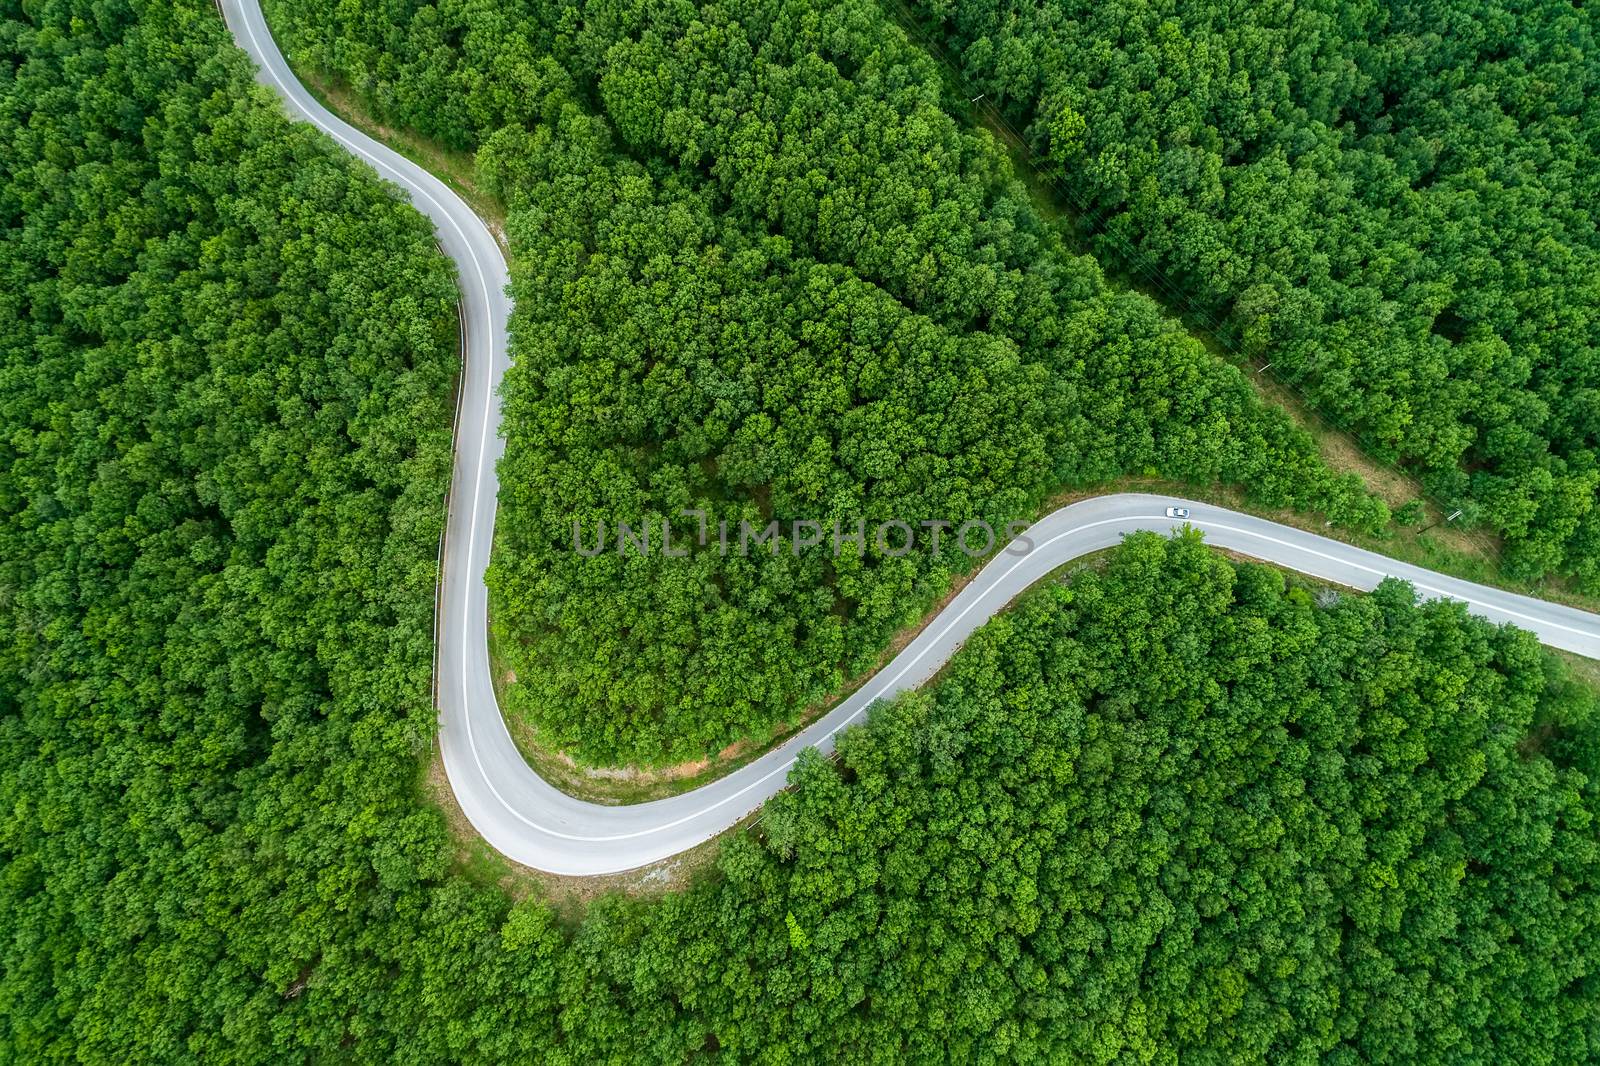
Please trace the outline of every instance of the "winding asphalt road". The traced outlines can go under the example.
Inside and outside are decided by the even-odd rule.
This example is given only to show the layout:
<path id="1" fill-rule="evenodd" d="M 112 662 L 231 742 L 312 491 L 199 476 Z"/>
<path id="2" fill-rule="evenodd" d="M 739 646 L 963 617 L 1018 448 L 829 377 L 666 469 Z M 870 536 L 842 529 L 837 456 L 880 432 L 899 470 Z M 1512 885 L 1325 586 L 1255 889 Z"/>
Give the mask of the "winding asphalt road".
<path id="1" fill-rule="evenodd" d="M 625 871 L 670 857 L 722 832 L 784 787 L 788 769 L 807 746 L 830 751 L 838 732 L 861 719 L 871 704 L 922 684 L 943 665 L 971 633 L 1037 580 L 1078 556 L 1115 545 L 1129 532 L 1167 532 L 1185 523 L 1164 517 L 1169 505 L 1190 508 L 1189 524 L 1204 531 L 1208 543 L 1353 588 L 1368 590 L 1388 575 L 1410 581 L 1423 596 L 1461 600 L 1482 617 L 1530 630 L 1548 645 L 1600 659 L 1600 616 L 1448 577 L 1302 531 L 1207 504 L 1138 494 L 1110 495 L 1074 504 L 1047 515 L 1025 533 L 1033 548 L 1022 555 L 1003 551 L 893 660 L 843 703 L 776 749 L 717 781 L 672 798 L 629 806 L 603 806 L 574 799 L 539 778 L 517 751 L 495 701 L 488 658 L 486 573 L 495 521 L 500 409 L 494 398 L 506 366 L 509 304 L 506 261 L 489 230 L 455 193 L 422 168 L 349 126 L 320 105 L 293 76 L 267 30 L 257 0 L 219 0 L 232 34 L 258 65 L 258 79 L 282 97 L 294 115 L 321 129 L 404 191 L 435 226 L 439 242 L 458 270 L 462 298 L 465 357 L 443 568 L 437 668 L 441 752 L 448 777 L 464 815 L 491 845 L 516 862 L 561 875 L 593 875 Z"/>

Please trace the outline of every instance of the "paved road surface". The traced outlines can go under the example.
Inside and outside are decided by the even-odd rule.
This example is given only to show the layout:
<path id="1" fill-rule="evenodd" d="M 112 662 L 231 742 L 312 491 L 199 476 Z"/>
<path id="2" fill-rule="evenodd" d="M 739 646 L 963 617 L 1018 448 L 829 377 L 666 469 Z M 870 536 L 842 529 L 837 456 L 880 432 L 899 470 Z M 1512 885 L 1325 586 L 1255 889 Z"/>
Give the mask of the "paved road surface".
<path id="1" fill-rule="evenodd" d="M 807 746 L 829 751 L 839 731 L 860 720 L 872 702 L 916 687 L 932 676 L 973 631 L 1038 579 L 1077 556 L 1113 545 L 1134 530 L 1168 531 L 1183 524 L 1164 517 L 1166 506 L 1186 506 L 1209 543 L 1357 589 L 1370 589 L 1388 574 L 1411 581 L 1424 596 L 1462 599 L 1479 615 L 1529 629 L 1550 645 L 1600 659 L 1600 616 L 1465 582 L 1261 519 L 1196 502 L 1133 494 L 1106 496 L 1070 505 L 1042 519 L 1025 534 L 1035 546 L 1027 555 L 998 554 L 906 649 L 844 703 L 781 746 L 720 780 L 670 799 L 628 806 L 603 806 L 575 800 L 539 778 L 517 752 L 496 704 L 488 664 L 486 571 L 495 517 L 500 408 L 494 397 L 507 364 L 507 270 L 501 251 L 485 226 L 455 194 L 426 171 L 332 116 L 294 79 L 268 33 L 256 0 L 220 0 L 235 39 L 257 61 L 260 79 L 284 98 L 293 114 L 317 126 L 404 191 L 435 226 L 440 243 L 457 267 L 463 298 L 466 355 L 444 563 L 438 661 L 441 752 L 449 780 L 468 819 L 493 847 L 520 863 L 557 874 L 582 875 L 619 872 L 667 858 L 718 834 L 781 789 L 796 755 Z"/>

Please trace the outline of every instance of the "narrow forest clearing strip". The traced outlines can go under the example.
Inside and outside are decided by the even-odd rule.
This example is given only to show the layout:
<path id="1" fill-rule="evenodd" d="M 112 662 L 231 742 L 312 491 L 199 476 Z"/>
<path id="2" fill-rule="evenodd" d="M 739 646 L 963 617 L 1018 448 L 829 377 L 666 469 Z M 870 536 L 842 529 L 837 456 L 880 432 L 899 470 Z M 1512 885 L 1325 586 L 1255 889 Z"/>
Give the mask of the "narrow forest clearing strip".
<path id="1" fill-rule="evenodd" d="M 1287 413 L 1314 438 L 1323 461 L 1337 473 L 1353 473 L 1394 511 L 1414 501 L 1423 505 L 1425 526 L 1437 523 L 1434 538 L 1447 544 L 1452 555 L 1482 561 L 1488 568 L 1458 575 L 1507 587 L 1526 588 L 1508 583 L 1499 570 L 1501 542 L 1492 532 L 1447 525 L 1448 512 L 1428 496 L 1415 476 L 1377 458 L 1351 434 L 1331 423 L 1291 387 L 1256 366 L 1211 329 L 1195 321 L 1195 308 L 1174 305 L 1184 295 L 1152 269 L 1139 278 L 1127 264 L 1097 255 L 1085 237 L 1093 229 L 1056 180 L 1041 167 L 1024 139 L 981 94 L 974 96 L 942 49 L 928 38 L 903 0 L 884 0 L 885 11 L 915 45 L 933 58 L 941 70 L 948 112 L 966 128 L 986 130 L 1005 150 L 1038 215 L 1050 224 L 1067 249 L 1094 260 L 1108 280 L 1145 296 L 1182 324 L 1187 333 L 1220 360 L 1238 367 L 1259 396 Z"/>

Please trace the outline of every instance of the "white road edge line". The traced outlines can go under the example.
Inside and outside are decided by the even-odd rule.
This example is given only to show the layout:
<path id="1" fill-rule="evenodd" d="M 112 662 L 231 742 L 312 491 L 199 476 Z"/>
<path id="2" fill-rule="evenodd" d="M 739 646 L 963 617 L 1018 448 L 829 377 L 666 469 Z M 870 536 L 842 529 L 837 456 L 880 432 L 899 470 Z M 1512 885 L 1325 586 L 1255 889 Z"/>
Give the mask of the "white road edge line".
<path id="1" fill-rule="evenodd" d="M 487 602 L 478 533 L 492 529 L 498 485 L 485 460 L 501 413 L 493 400 L 507 355 L 509 300 L 503 290 L 497 298 L 489 276 L 508 278 L 503 252 L 486 225 L 454 191 L 421 167 L 328 113 L 291 74 L 255 0 L 218 0 L 235 39 L 256 63 L 259 77 L 298 115 L 404 190 L 431 221 L 463 280 L 471 272 L 477 292 L 462 286 L 462 423 L 479 422 L 474 466 L 452 476 L 472 481 L 464 556 L 447 535 L 441 575 L 438 670 L 444 675 L 459 669 L 460 677 L 438 679 L 440 754 L 461 810 L 486 841 L 513 860 L 548 872 L 575 876 L 620 872 L 669 857 L 717 834 L 784 787 L 784 779 L 805 747 L 831 750 L 835 736 L 862 717 L 876 701 L 912 687 L 906 678 L 921 665 L 941 666 L 977 627 L 1048 573 L 1135 530 L 1169 532 L 1187 523 L 1208 533 L 1210 543 L 1355 588 L 1371 588 L 1385 576 L 1400 576 L 1429 597 L 1459 600 L 1490 620 L 1520 622 L 1548 644 L 1600 659 L 1600 616 L 1442 575 L 1294 528 L 1197 502 L 1129 493 L 1098 497 L 1065 507 L 1039 520 L 1023 535 L 1037 540 L 1024 556 L 1003 550 L 887 665 L 826 715 L 738 770 L 687 793 L 631 806 L 607 806 L 575 800 L 539 778 L 518 752 L 497 706 L 487 664 Z M 444 653 L 444 635 L 459 629 L 459 664 Z M 1165 505 L 1189 508 L 1188 522 L 1166 518 Z M 470 375 L 482 371 L 483 390 L 469 395 Z M 474 638 L 482 644 L 482 664 L 473 663 Z M 474 593 L 485 595 L 482 611 L 471 608 Z M 474 321 L 487 323 L 486 334 L 471 334 Z"/>

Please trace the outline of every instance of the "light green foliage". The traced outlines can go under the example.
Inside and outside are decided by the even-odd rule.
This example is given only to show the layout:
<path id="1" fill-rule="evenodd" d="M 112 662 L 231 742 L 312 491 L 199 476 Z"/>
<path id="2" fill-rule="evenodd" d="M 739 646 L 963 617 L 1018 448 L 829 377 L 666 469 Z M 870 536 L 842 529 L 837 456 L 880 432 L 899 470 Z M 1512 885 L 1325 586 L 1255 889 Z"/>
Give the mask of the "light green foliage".
<path id="1" fill-rule="evenodd" d="M 370 907 L 442 868 L 440 831 L 409 797 L 417 759 L 431 745 L 430 616 L 449 447 L 450 386 L 457 369 L 454 287 L 426 224 L 334 145 L 269 106 L 208 2 L 71 3 L 0 4 L 0 665 L 0 1014 L 0 1061 L 219 1061 L 231 1028 L 266 1024 L 303 968 L 360 936 Z"/>
<path id="2" fill-rule="evenodd" d="M 785 922 L 788 930 L 791 947 L 797 952 L 804 952 L 809 946 L 809 939 L 791 911 L 785 914 Z"/>
<path id="3" fill-rule="evenodd" d="M 0 419 L 0 1062 L 324 1062 L 1027 1061 L 1585 1062 L 1596 1058 L 1600 742 L 1593 693 L 1570 686 L 1526 634 L 1496 629 L 1394 586 L 1325 608 L 1270 569 L 1229 565 L 1192 539 L 1135 538 L 1095 572 L 1043 590 L 972 638 L 936 689 L 889 705 L 843 738 L 837 762 L 807 756 L 757 832 L 727 841 L 715 876 L 655 903 L 605 899 L 569 930 L 535 897 L 516 903 L 451 871 L 442 819 L 415 796 L 434 725 L 428 698 L 431 602 L 456 348 L 449 276 L 424 223 L 329 143 L 287 122 L 256 88 L 206 0 L 45 0 L 0 6 Z M 869 282 L 773 257 L 738 275 L 730 297 L 756 303 L 815 270 L 875 302 Z M 956 367 L 985 350 L 927 324 Z M 572 280 L 622 295 L 628 288 L 599 267 Z"/>
<path id="4" fill-rule="evenodd" d="M 658 525 L 688 507 L 730 521 L 909 521 L 1031 518 L 1053 490 L 1131 473 L 1244 485 L 1257 501 L 1320 510 L 1353 527 L 1380 527 L 1387 513 L 1353 478 L 1334 478 L 1309 439 L 1143 298 L 1109 287 L 1092 261 L 1066 253 L 1012 177 L 1003 151 L 941 111 L 936 70 L 868 4 L 765 0 L 706 6 L 418 4 L 406 18 L 388 8 L 276 3 L 290 49 L 342 75 L 388 119 L 478 149 L 479 172 L 506 204 L 514 263 L 516 365 L 507 379 L 501 523 L 491 582 L 501 647 L 517 677 L 507 705 L 539 726 L 541 739 L 597 762 L 693 760 L 747 736 L 759 739 L 875 661 L 898 627 L 917 620 L 971 562 L 946 541 L 936 554 L 928 537 L 908 559 L 792 558 L 582 559 L 572 551 L 572 521 Z M 502 110 L 504 64 L 488 41 L 531 47 L 539 88 Z M 480 120 L 452 127 L 462 106 Z"/>
<path id="5" fill-rule="evenodd" d="M 1109 261 L 1161 273 L 1246 352 L 1270 362 L 1340 424 L 1353 426 L 1375 452 L 1418 469 L 1434 492 L 1507 538 L 1507 569 L 1523 577 L 1562 571 L 1600 588 L 1600 230 L 1600 67 L 1592 12 L 1564 0 L 1277 0 L 1240 6 L 1136 0 L 924 0 L 916 5 L 927 29 L 958 59 L 965 82 L 1002 111 L 1059 173 Z"/>

